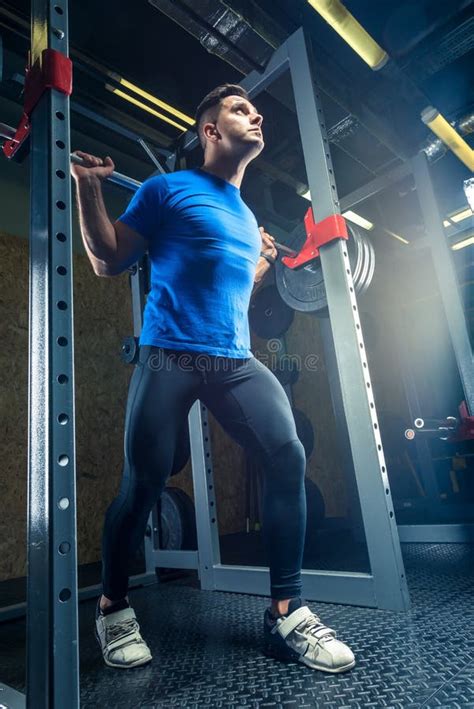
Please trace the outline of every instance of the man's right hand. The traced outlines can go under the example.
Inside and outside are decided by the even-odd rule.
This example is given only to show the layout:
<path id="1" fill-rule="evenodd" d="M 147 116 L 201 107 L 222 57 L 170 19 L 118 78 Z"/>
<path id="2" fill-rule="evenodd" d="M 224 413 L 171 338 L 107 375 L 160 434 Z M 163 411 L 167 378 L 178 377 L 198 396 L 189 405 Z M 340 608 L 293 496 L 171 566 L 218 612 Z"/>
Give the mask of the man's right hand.
<path id="1" fill-rule="evenodd" d="M 95 177 L 100 180 L 104 180 L 111 175 L 115 168 L 115 166 L 111 158 L 107 156 L 103 160 L 97 157 L 78 150 L 73 153 L 83 160 L 83 164 L 81 165 L 71 162 L 71 173 L 76 181 L 83 178 L 91 177 Z"/>

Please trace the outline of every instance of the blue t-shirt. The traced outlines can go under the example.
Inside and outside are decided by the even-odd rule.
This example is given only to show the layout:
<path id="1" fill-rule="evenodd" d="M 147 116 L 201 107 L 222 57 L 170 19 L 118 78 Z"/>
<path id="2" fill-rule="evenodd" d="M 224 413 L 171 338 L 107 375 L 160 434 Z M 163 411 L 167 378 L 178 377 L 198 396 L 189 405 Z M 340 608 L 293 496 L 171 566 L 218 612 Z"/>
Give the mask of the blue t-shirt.
<path id="1" fill-rule="evenodd" d="M 147 180 L 136 193 L 120 220 L 147 239 L 151 268 L 151 290 L 147 298 L 140 344 L 179 350 L 187 350 L 234 358 L 251 358 L 248 311 L 256 267 L 261 249 L 261 237 L 255 217 L 243 200 L 237 187 L 200 169 L 192 169 L 153 177 Z"/>

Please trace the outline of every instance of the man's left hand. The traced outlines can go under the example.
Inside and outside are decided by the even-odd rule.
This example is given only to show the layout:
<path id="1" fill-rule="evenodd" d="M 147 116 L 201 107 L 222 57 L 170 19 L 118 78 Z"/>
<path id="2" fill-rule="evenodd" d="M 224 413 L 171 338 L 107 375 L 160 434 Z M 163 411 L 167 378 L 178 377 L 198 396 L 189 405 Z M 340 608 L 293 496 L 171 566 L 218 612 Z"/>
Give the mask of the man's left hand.
<path id="1" fill-rule="evenodd" d="M 278 251 L 274 244 L 275 239 L 265 231 L 264 227 L 260 226 L 259 230 L 261 234 L 262 242 L 261 252 L 270 257 L 277 259 L 278 255 Z"/>

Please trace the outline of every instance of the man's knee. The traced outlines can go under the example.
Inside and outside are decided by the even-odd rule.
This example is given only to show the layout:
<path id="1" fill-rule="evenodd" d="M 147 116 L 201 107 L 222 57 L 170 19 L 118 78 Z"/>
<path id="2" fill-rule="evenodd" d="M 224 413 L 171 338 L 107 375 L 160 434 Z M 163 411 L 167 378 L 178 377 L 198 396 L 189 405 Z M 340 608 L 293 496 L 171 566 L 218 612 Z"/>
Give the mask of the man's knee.
<path id="1" fill-rule="evenodd" d="M 143 478 L 135 478 L 134 482 L 127 487 L 127 491 L 125 496 L 128 509 L 130 514 L 135 515 L 146 514 L 147 516 L 158 500 L 166 484 L 166 477 L 159 479 L 154 476 L 148 476 Z"/>
<path id="2" fill-rule="evenodd" d="M 289 477 L 293 479 L 303 479 L 306 469 L 306 456 L 304 447 L 299 439 L 295 439 L 286 443 L 282 446 L 272 455 L 271 460 L 272 466 L 276 471 L 280 471 L 284 474 L 286 479 Z"/>

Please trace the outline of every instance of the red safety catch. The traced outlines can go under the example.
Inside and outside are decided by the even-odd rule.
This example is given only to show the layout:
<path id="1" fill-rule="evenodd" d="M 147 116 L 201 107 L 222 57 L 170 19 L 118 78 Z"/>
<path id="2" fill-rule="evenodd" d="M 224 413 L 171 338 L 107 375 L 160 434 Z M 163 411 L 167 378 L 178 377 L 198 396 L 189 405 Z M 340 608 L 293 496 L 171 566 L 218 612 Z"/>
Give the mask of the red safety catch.
<path id="1" fill-rule="evenodd" d="M 3 144 L 3 152 L 8 159 L 16 158 L 18 161 L 21 152 L 22 158 L 27 154 L 25 146 L 30 133 L 30 121 L 32 113 L 45 91 L 53 89 L 70 96 L 72 92 L 72 61 L 60 52 L 52 49 L 46 49 L 42 51 L 41 60 L 37 60 L 34 65 L 27 68 L 25 79 L 24 96 L 24 111 L 14 137 Z"/>
<path id="2" fill-rule="evenodd" d="M 311 206 L 307 211 L 304 220 L 307 238 L 301 250 L 296 257 L 284 256 L 281 260 L 287 268 L 295 269 L 300 267 L 319 257 L 319 248 L 339 237 L 348 240 L 349 236 L 344 218 L 339 214 L 331 215 L 318 223 L 315 223 Z"/>
<path id="3" fill-rule="evenodd" d="M 474 439 L 474 416 L 469 416 L 466 402 L 462 401 L 458 408 L 460 417 L 460 422 L 454 433 L 447 439 L 452 442 L 457 441 L 457 442 Z"/>

